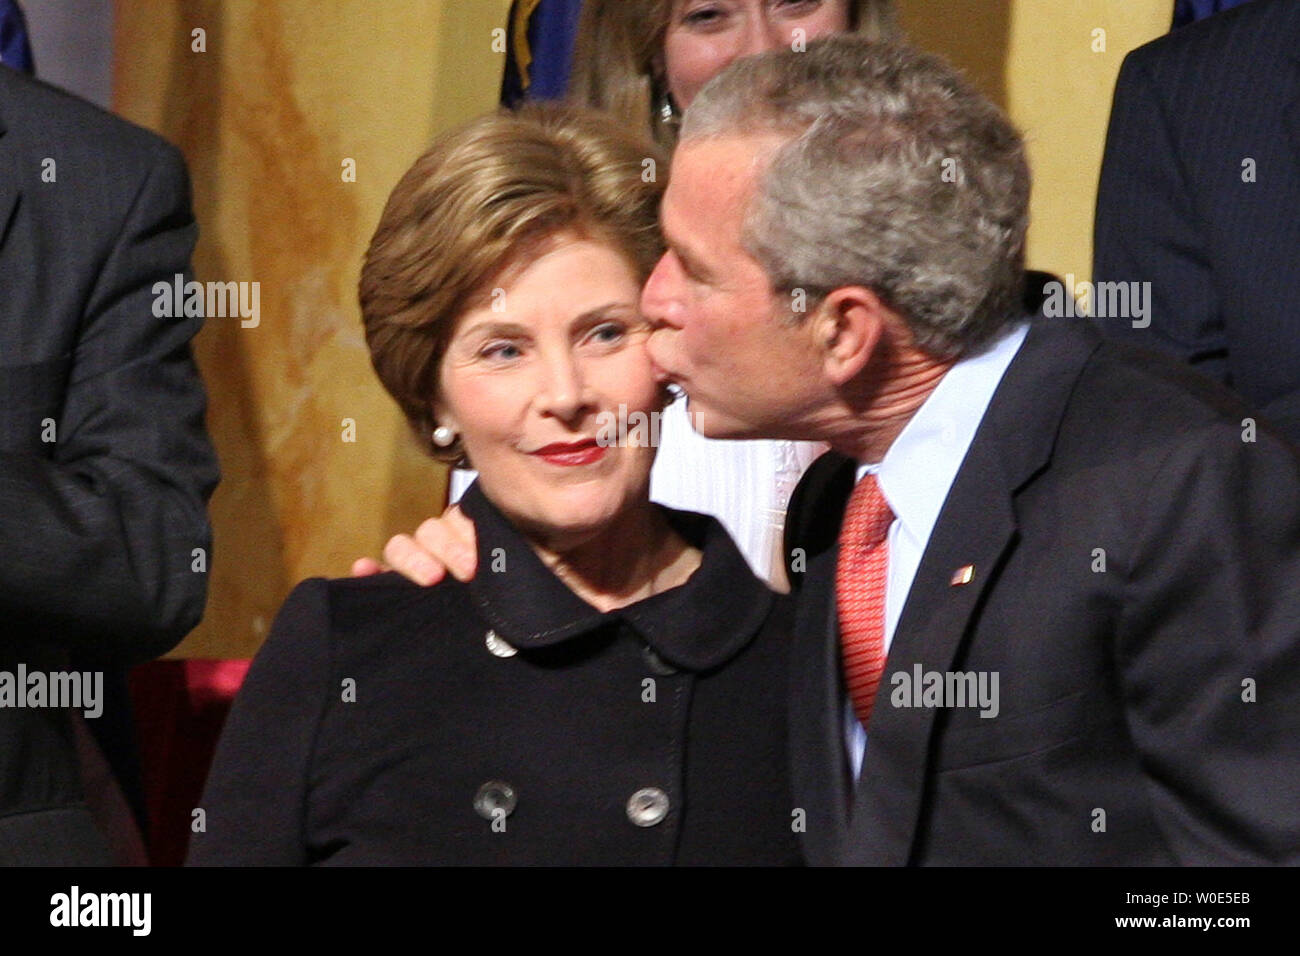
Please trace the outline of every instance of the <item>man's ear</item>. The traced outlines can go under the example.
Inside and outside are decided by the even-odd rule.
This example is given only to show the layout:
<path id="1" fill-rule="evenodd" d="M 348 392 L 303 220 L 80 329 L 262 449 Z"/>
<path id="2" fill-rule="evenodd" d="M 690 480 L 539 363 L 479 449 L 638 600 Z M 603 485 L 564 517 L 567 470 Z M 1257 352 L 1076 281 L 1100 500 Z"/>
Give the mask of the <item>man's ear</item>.
<path id="1" fill-rule="evenodd" d="M 889 309 L 873 291 L 861 285 L 837 288 L 827 295 L 813 316 L 815 341 L 822 350 L 824 369 L 829 381 L 840 387 L 851 381 L 861 373 L 876 351 L 885 332 Z"/>

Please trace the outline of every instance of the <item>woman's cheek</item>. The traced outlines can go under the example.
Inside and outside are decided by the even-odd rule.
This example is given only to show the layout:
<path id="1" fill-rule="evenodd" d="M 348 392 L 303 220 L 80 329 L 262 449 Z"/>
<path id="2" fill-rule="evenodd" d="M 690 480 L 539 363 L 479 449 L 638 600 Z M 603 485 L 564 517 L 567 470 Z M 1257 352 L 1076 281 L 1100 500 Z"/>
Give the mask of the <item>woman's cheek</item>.
<path id="1" fill-rule="evenodd" d="M 700 41 L 693 38 L 679 40 L 667 61 L 667 84 L 679 109 L 686 110 L 697 93 L 709 80 L 726 66 L 730 58 L 718 41 Z"/>
<path id="2" fill-rule="evenodd" d="M 643 345 L 623 352 L 624 360 L 617 372 L 617 380 L 620 384 L 618 390 L 622 394 L 617 403 L 627 405 L 629 410 L 650 411 L 659 407 L 661 387 L 655 379 L 647 352 Z"/>
<path id="3" fill-rule="evenodd" d="M 462 421 L 469 423 L 469 427 L 485 440 L 491 442 L 503 441 L 515 431 L 520 417 L 520 407 L 528 402 L 528 383 L 522 376 L 498 375 L 468 375 L 458 385 L 452 404 Z"/>

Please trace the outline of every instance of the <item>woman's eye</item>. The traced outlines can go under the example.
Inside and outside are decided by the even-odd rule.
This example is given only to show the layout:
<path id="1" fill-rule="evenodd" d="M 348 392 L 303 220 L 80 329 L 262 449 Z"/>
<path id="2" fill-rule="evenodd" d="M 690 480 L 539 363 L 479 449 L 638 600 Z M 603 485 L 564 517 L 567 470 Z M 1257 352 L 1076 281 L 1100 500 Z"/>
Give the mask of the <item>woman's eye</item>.
<path id="1" fill-rule="evenodd" d="M 724 14 L 721 9 L 714 7 L 699 7 L 685 12 L 681 19 L 682 23 L 688 26 L 694 27 L 713 26 L 720 22 Z"/>
<path id="2" fill-rule="evenodd" d="M 480 357 L 489 360 L 510 361 L 518 358 L 523 354 L 516 344 L 505 342 L 497 342 L 485 345 L 479 352 Z"/>
<path id="3" fill-rule="evenodd" d="M 612 344 L 621 341 L 626 334 L 626 327 L 619 323 L 603 323 L 592 330 L 589 337 L 596 342 L 604 344 Z"/>

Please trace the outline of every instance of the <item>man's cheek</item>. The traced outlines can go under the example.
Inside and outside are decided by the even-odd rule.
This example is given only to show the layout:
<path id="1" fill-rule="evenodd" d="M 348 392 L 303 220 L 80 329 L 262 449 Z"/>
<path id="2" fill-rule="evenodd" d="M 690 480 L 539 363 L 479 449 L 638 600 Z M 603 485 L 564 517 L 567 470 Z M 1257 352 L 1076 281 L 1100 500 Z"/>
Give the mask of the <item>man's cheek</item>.
<path id="1" fill-rule="evenodd" d="M 683 328 L 681 350 L 685 357 L 693 364 L 709 364 L 708 360 L 715 346 L 714 337 L 708 329 L 696 325 Z"/>

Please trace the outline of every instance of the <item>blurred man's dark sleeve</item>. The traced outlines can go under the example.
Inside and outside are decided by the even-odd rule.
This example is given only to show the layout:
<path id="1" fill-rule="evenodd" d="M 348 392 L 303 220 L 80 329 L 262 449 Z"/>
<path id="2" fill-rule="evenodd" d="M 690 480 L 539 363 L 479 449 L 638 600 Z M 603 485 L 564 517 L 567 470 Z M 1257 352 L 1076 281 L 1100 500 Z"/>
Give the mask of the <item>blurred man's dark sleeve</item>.
<path id="1" fill-rule="evenodd" d="M 187 279 L 197 230 L 190 207 L 188 179 L 180 153 L 159 138 L 50 87 L 0 68 L 0 555 L 0 668 L 108 667 L 105 684 L 123 686 L 115 666 L 146 660 L 173 648 L 202 617 L 212 547 L 206 504 L 219 477 L 204 422 L 206 396 L 189 348 L 203 318 L 163 315 L 153 285 Z M 68 776 L 67 734 L 29 712 L 0 713 L 1 825 L 7 814 L 80 802 L 79 789 Z"/>

